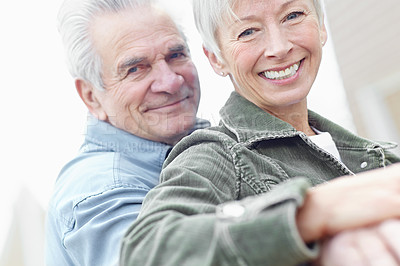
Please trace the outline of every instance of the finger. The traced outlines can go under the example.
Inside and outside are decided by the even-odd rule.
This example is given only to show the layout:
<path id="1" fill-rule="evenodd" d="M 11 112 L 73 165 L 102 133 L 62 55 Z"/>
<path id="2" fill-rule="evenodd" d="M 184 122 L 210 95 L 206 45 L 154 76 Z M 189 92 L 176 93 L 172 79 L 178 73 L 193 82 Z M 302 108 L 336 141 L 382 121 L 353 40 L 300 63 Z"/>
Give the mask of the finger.
<path id="1" fill-rule="evenodd" d="M 381 265 L 390 266 L 398 266 L 395 258 L 383 239 L 376 230 L 370 228 L 368 229 L 360 229 L 356 231 L 356 239 L 357 237 L 356 243 L 358 247 L 360 252 L 361 252 L 368 263 L 365 265 L 376 266 L 383 266 Z"/>
<path id="2" fill-rule="evenodd" d="M 361 252 L 357 248 L 354 242 L 354 233 L 351 231 L 347 232 L 343 232 L 338 234 L 323 244 L 322 249 L 320 261 L 322 266 L 365 266 L 366 262 Z"/>
<path id="3" fill-rule="evenodd" d="M 299 210 L 298 223 L 303 226 L 300 231 L 305 233 L 302 235 L 304 239 L 309 241 L 336 234 L 341 231 L 354 229 L 371 225 L 393 218 L 400 218 L 400 164 L 390 167 L 385 170 L 378 170 L 366 172 L 353 178 L 339 178 L 318 186 L 308 191 L 303 207 Z M 337 195 L 344 195 L 338 198 Z"/>
<path id="4" fill-rule="evenodd" d="M 391 251 L 396 258 L 398 263 L 400 264 L 400 220 L 396 219 L 392 219 L 384 222 L 380 224 L 377 228 L 378 231 L 381 236 L 384 240 Z"/>

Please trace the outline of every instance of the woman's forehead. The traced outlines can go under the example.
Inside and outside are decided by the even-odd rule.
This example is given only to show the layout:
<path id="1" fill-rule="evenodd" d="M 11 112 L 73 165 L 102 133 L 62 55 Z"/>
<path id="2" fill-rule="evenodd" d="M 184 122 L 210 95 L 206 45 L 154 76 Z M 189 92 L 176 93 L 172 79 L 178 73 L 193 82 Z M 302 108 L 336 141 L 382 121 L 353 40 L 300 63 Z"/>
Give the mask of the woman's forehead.
<path id="1" fill-rule="evenodd" d="M 223 10 L 224 14 L 221 14 L 223 19 L 223 23 L 231 23 L 239 20 L 246 16 L 246 14 L 256 13 L 259 9 L 268 10 L 284 10 L 293 6 L 299 5 L 301 4 L 314 7 L 314 0 L 230 0 L 232 1 L 227 0 L 230 4 L 230 10 Z"/>
<path id="2" fill-rule="evenodd" d="M 241 10 L 246 9 L 251 10 L 256 6 L 263 6 L 267 8 L 270 7 L 270 8 L 275 7 L 284 7 L 289 6 L 293 4 L 300 3 L 314 4 L 314 0 L 232 0 L 230 1 L 228 0 L 229 6 L 234 13 L 240 12 Z"/>

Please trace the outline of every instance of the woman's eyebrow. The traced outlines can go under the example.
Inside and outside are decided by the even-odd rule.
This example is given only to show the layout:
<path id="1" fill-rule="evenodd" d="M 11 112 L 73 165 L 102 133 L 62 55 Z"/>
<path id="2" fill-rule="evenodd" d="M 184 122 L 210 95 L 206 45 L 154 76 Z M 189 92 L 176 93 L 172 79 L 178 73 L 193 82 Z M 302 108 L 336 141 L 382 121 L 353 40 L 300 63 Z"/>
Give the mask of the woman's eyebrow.
<path id="1" fill-rule="evenodd" d="M 253 15 L 249 15 L 241 18 L 238 18 L 234 20 L 234 24 L 237 23 L 248 20 L 252 20 L 257 17 Z"/>
<path id="2" fill-rule="evenodd" d="M 281 7 L 280 6 L 280 10 L 282 10 L 286 8 L 295 2 L 297 2 L 300 0 L 288 0 L 287 2 L 283 3 Z"/>
<path id="3" fill-rule="evenodd" d="M 249 15 L 244 17 L 238 18 L 238 17 L 233 21 L 234 23 L 232 24 L 235 24 L 243 21 L 255 19 L 257 17 L 253 15 Z M 300 1 L 298 0 L 288 0 L 280 6 L 279 10 L 281 11 L 289 6 L 295 2 Z"/>

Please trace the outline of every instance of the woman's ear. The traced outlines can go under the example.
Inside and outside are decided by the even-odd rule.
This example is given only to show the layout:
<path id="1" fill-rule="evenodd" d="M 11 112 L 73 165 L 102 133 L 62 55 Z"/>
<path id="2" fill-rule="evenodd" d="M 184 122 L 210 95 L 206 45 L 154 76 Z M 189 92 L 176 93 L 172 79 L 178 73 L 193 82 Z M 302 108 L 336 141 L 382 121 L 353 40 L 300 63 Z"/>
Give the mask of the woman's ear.
<path id="1" fill-rule="evenodd" d="M 325 23 L 322 22 L 322 23 L 320 31 L 320 40 L 323 47 L 326 44 L 328 36 L 326 28 Z"/>
<path id="2" fill-rule="evenodd" d="M 84 80 L 79 79 L 75 79 L 75 86 L 78 93 L 80 97 L 87 107 L 92 115 L 94 115 L 97 119 L 101 120 L 106 121 L 108 118 L 107 114 L 103 107 L 100 95 L 99 94 L 104 92 L 101 92 L 94 88 L 91 83 Z"/>
<path id="3" fill-rule="evenodd" d="M 204 53 L 208 59 L 212 67 L 217 74 L 224 77 L 225 76 L 229 73 L 224 63 L 219 60 L 217 56 L 213 53 L 209 51 L 203 46 L 203 49 Z"/>

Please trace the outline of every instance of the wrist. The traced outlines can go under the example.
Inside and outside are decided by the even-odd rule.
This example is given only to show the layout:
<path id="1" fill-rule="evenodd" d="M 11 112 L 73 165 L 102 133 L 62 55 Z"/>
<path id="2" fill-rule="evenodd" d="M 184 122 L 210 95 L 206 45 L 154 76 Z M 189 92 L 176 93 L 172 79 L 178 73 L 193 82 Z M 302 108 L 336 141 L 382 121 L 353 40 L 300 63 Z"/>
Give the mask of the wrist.
<path id="1" fill-rule="evenodd" d="M 325 236 L 324 231 L 324 221 L 323 223 L 324 217 L 323 211 L 319 205 L 317 199 L 317 193 L 314 188 L 307 191 L 303 205 L 298 209 L 296 216 L 296 222 L 299 233 L 305 243 L 311 243 L 319 240 Z"/>

